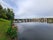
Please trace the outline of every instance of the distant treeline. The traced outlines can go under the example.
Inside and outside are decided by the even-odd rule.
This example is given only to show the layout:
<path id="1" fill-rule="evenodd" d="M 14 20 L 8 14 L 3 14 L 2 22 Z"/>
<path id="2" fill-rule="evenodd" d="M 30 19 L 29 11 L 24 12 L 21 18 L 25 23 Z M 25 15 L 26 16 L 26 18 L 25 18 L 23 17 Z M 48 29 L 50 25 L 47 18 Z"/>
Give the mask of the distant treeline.
<path id="1" fill-rule="evenodd" d="M 53 23 L 53 18 L 47 18 L 47 23 Z"/>
<path id="2" fill-rule="evenodd" d="M 14 19 L 14 13 L 12 9 L 7 8 L 3 8 L 1 4 L 0 6 L 0 18 L 6 19 L 9 20 Z"/>

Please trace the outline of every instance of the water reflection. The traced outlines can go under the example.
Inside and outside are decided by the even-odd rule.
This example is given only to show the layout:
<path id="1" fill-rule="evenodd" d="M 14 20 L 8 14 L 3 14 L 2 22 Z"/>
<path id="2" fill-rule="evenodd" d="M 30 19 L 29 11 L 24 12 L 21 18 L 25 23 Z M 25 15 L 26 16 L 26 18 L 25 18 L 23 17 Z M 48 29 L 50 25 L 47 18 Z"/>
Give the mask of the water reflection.
<path id="1" fill-rule="evenodd" d="M 42 23 L 34 22 L 31 22 L 27 23 L 16 23 L 17 27 L 18 25 L 18 29 L 19 35 L 18 33 L 19 40 L 53 40 L 53 22 L 52 24 L 46 23 Z"/>

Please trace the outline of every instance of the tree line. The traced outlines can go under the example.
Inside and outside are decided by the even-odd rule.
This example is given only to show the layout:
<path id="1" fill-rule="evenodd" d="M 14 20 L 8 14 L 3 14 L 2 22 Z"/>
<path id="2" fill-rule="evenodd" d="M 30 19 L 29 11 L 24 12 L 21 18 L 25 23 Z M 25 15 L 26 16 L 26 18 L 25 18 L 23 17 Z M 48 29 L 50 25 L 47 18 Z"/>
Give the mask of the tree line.
<path id="1" fill-rule="evenodd" d="M 1 18 L 5 19 L 10 20 L 14 19 L 14 13 L 12 9 L 7 8 L 3 8 L 1 4 L 0 7 L 0 18 Z"/>

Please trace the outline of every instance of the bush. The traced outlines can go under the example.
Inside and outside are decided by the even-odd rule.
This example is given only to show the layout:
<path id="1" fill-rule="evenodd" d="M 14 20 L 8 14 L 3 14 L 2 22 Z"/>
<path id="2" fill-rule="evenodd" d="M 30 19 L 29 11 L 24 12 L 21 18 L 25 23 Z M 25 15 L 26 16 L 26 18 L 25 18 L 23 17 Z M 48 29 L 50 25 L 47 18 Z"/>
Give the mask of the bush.
<path id="1" fill-rule="evenodd" d="M 15 26 L 14 28 L 10 27 L 11 28 L 8 28 L 7 34 L 11 39 L 15 39 L 17 36 L 17 28 Z"/>

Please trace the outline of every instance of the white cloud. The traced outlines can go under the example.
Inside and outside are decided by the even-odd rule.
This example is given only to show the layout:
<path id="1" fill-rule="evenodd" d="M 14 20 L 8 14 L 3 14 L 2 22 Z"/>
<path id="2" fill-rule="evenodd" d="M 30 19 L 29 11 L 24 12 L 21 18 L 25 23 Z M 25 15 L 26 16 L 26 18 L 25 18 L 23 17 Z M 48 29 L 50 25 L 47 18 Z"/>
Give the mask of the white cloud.
<path id="1" fill-rule="evenodd" d="M 53 0 L 10 0 L 12 1 L 16 4 L 17 8 L 14 8 L 12 7 L 14 10 L 15 16 L 15 18 L 27 18 L 40 17 L 53 17 Z M 9 7 L 10 7 L 12 6 L 9 6 L 6 2 L 5 4 Z M 3 3 L 4 3 L 4 2 L 3 1 Z"/>
<path id="2" fill-rule="evenodd" d="M 2 0 L 0 0 L 1 5 L 5 8 L 13 8 L 11 6 Z"/>
<path id="3" fill-rule="evenodd" d="M 25 18 L 38 17 L 51 17 L 52 16 L 53 18 L 53 12 L 50 11 L 53 11 L 53 0 L 18 0 L 17 2 L 16 0 L 17 7 L 18 5 L 18 10 L 16 16 L 20 17 L 21 18 Z"/>

